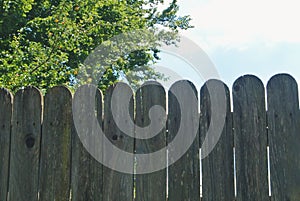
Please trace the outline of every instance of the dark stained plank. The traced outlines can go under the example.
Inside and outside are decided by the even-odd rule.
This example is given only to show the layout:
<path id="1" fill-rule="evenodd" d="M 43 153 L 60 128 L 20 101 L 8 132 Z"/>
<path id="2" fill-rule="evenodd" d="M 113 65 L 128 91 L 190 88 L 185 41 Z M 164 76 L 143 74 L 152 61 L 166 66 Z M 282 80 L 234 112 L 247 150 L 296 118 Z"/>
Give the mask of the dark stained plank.
<path id="1" fill-rule="evenodd" d="M 12 107 L 12 103 L 13 99 L 12 95 L 8 90 L 1 88 L 0 91 L 0 145 L 0 201 L 6 201 L 7 197 L 8 187 L 9 162 L 10 141 L 11 135 L 11 127 Z"/>
<path id="2" fill-rule="evenodd" d="M 133 119 L 133 99 L 129 100 L 133 95 L 132 91 L 129 86 L 123 83 L 118 83 L 108 88 L 106 92 L 104 100 L 104 132 L 109 141 L 109 142 L 103 144 L 103 154 L 104 160 L 110 163 L 112 167 L 103 167 L 103 201 L 129 201 L 133 200 L 133 169 L 134 159 L 133 155 L 134 147 L 134 138 L 128 136 L 128 133 L 125 133 L 117 126 L 116 121 L 121 121 L 123 124 L 123 129 L 125 129 L 133 135 L 134 131 L 134 124 L 129 122 L 124 118 L 127 114 L 131 114 L 131 119 Z M 107 147 L 114 146 L 126 152 L 132 153 L 132 157 L 128 159 L 117 153 L 111 153 Z M 125 172 L 129 173 L 123 173 L 115 170 L 118 169 L 125 170 L 128 165 L 133 167 Z M 112 96 L 115 92 L 115 98 L 113 102 Z M 115 113 L 115 118 L 113 115 L 113 110 Z"/>
<path id="3" fill-rule="evenodd" d="M 158 83 L 153 81 L 151 82 L 147 82 L 140 88 L 136 91 L 136 129 L 135 148 L 136 154 L 150 154 L 161 149 L 166 147 L 166 97 L 165 89 Z M 166 172 L 166 163 L 167 165 L 166 157 L 167 151 L 162 152 L 159 158 L 154 158 L 154 161 L 148 160 L 149 161 L 137 160 L 137 170 L 142 169 L 149 168 L 150 172 L 146 174 L 136 174 L 136 201 L 158 200 L 162 201 L 166 200 L 166 181 L 167 177 Z M 162 164 L 163 169 L 156 171 L 155 167 L 158 163 Z M 138 139 L 140 134 L 149 139 Z M 151 121 L 148 115 L 152 115 Z M 152 113 L 150 113 L 150 108 L 152 109 Z"/>
<path id="4" fill-rule="evenodd" d="M 71 143 L 72 121 L 72 96 L 69 90 L 65 87 L 59 87 L 50 88 L 45 96 L 44 109 L 42 132 L 41 152 L 40 183 L 39 181 L 40 191 L 40 200 L 44 201 L 53 200 L 60 200 L 62 201 L 69 200 L 70 174 Z"/>
<path id="5" fill-rule="evenodd" d="M 263 84 L 257 77 L 250 75 L 246 75 L 236 80 L 233 86 L 233 105 L 234 135 L 234 139 L 236 158 L 237 189 L 237 201 L 252 200 L 268 200 L 268 182 L 267 159 L 267 143 L 266 120 L 265 97 L 265 92 Z"/>
<path id="6" fill-rule="evenodd" d="M 197 91 L 193 84 L 187 81 L 178 81 L 171 86 L 168 95 L 168 134 L 167 138 L 168 144 L 168 164 L 174 163 L 168 167 L 168 200 L 173 201 L 200 201 L 200 170 L 199 147 L 199 134 L 198 130 L 199 126 L 198 99 Z M 177 160 L 176 154 L 184 154 Z"/>
<path id="7" fill-rule="evenodd" d="M 72 201 L 102 201 L 102 164 L 93 157 L 82 143 L 85 140 L 91 143 L 85 144 L 92 148 L 101 149 L 101 145 L 96 143 L 102 143 L 102 141 L 93 139 L 94 136 L 96 139 L 98 134 L 94 124 L 95 123 L 102 127 L 102 93 L 94 85 L 82 85 L 75 93 L 73 101 L 79 101 L 72 104 L 78 108 L 73 108 L 73 118 L 78 130 L 74 130 L 72 133 L 72 168 L 71 179 Z M 84 137 L 92 139 L 90 141 L 84 138 Z M 90 109 L 93 103 L 94 108 Z M 77 132 L 81 132 L 79 137 Z M 94 112 L 96 109 L 96 115 Z M 92 110 L 92 113 L 88 112 Z M 98 150 L 102 153 L 102 150 Z M 79 114 L 76 113 L 77 110 Z"/>
<path id="8" fill-rule="evenodd" d="M 267 86 L 268 102 L 268 123 L 269 133 L 270 161 L 272 200 L 275 201 L 298 201 L 300 198 L 300 159 L 299 155 L 300 149 L 300 137 L 299 133 L 300 129 L 299 103 L 297 82 L 290 75 L 284 74 L 280 74 L 271 78 Z"/>
<path id="9" fill-rule="evenodd" d="M 215 146 L 209 154 L 210 155 L 202 157 L 202 201 L 230 201 L 234 200 L 234 184 L 233 149 L 232 115 L 230 108 L 230 96 L 228 87 L 220 81 L 216 80 L 208 80 L 200 91 L 200 145 L 203 145 L 205 138 L 211 147 Z M 219 131 L 217 127 L 220 127 Z M 201 151 L 205 153 L 205 150 Z"/>
<path id="10" fill-rule="evenodd" d="M 15 96 L 14 100 L 13 109 L 12 126 L 11 143 L 10 166 L 9 189 L 9 200 L 27 201 L 30 200 L 34 201 L 38 199 L 38 187 L 39 165 L 40 149 L 41 129 L 42 107 L 42 97 L 40 91 L 33 87 L 28 87 L 18 91 Z"/>

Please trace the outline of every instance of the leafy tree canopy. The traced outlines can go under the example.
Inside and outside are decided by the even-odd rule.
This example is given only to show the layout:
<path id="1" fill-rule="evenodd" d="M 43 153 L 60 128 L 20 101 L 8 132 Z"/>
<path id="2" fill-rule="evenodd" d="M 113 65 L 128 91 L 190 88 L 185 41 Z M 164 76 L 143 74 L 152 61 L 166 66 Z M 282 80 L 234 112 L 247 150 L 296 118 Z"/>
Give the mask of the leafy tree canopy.
<path id="1" fill-rule="evenodd" d="M 33 85 L 45 90 L 55 85 L 62 85 L 72 86 L 76 81 L 76 77 L 85 60 L 94 49 L 105 41 L 119 34 L 141 29 L 152 29 L 158 26 L 164 27 L 167 31 L 158 40 L 163 40 L 168 43 L 176 42 L 176 35 L 179 29 L 186 29 L 190 27 L 190 16 L 177 16 L 178 8 L 177 1 L 173 0 L 165 10 L 158 10 L 159 6 L 163 4 L 163 0 L 67 0 L 1 0 L 0 5 L 0 87 L 5 87 L 15 91 L 21 87 L 29 85 Z M 149 63 L 158 59 L 156 48 L 149 47 L 142 50 L 132 51 L 107 65 L 99 83 L 100 88 L 104 89 L 109 85 L 117 81 L 120 76 L 125 75 L 131 78 L 133 85 L 137 84 L 142 80 L 148 78 L 159 78 L 164 77 L 149 67 Z"/>

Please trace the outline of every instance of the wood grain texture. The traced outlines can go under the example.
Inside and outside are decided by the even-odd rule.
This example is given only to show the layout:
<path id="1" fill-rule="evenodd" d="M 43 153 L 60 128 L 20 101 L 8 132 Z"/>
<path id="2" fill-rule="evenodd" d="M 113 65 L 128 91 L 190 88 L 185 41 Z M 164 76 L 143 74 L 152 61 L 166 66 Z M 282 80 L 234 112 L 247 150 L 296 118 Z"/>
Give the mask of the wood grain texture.
<path id="1" fill-rule="evenodd" d="M 282 73 L 271 78 L 267 86 L 268 102 L 268 123 L 269 133 L 270 159 L 271 181 L 271 185 L 272 193 L 271 200 L 276 201 L 298 201 L 300 198 L 300 159 L 299 155 L 300 149 L 300 134 L 299 136 L 300 124 L 299 107 L 298 88 L 295 79 L 288 75 Z"/>
<path id="2" fill-rule="evenodd" d="M 1 88 L 0 91 L 0 128 L 1 126 L 0 133 L 0 201 L 6 201 L 7 198 L 8 186 L 9 162 L 10 158 L 9 154 L 10 150 L 11 129 L 12 107 L 13 96 L 12 95 L 8 90 Z"/>
<path id="3" fill-rule="evenodd" d="M 146 154 L 154 152 L 166 147 L 167 144 L 166 141 L 166 95 L 164 88 L 160 84 L 156 82 L 146 82 L 136 93 L 136 125 L 143 128 L 152 125 L 151 129 L 147 129 L 141 134 L 150 136 L 154 136 L 148 139 L 139 139 L 135 138 L 135 148 L 136 154 Z M 158 200 L 162 201 L 166 200 L 166 181 L 167 177 L 166 168 L 159 171 L 147 174 L 140 174 L 136 175 L 136 201 Z M 166 151 L 161 158 L 155 158 L 155 161 L 147 161 L 147 167 L 154 168 L 157 163 L 164 164 L 165 168 L 167 163 L 166 158 Z M 152 122 L 149 117 L 150 113 L 150 108 L 155 109 L 153 108 L 159 106 L 160 106 L 163 112 L 163 114 L 158 113 L 153 115 L 153 120 L 152 118 Z M 146 165 L 141 162 L 137 161 L 137 166 L 141 166 Z M 154 131 L 158 129 L 158 132 Z"/>
<path id="4" fill-rule="evenodd" d="M 31 200 L 33 201 L 38 200 L 38 185 L 39 167 L 40 147 L 41 129 L 42 107 L 42 97 L 40 92 L 38 89 L 31 87 L 26 88 L 18 91 L 15 96 L 14 101 L 13 110 L 12 125 L 11 144 L 10 165 L 9 188 L 9 200 L 22 200 L 26 201 Z"/>
<path id="5" fill-rule="evenodd" d="M 96 88 L 96 86 L 90 85 L 83 85 L 75 92 L 74 99 L 81 102 L 81 107 L 75 109 L 80 111 L 80 115 L 76 117 L 81 121 L 76 123 L 82 123 L 83 130 L 77 130 L 76 129 L 72 133 L 72 168 L 71 181 L 72 197 L 72 201 L 102 201 L 102 190 L 103 186 L 102 175 L 103 168 L 101 163 L 96 160 L 87 150 L 83 145 L 81 140 L 85 140 L 83 138 L 79 138 L 77 132 L 83 132 L 85 133 L 80 133 L 81 137 L 83 136 L 87 137 L 96 136 L 100 133 L 96 133 L 95 126 L 97 125 L 93 125 L 92 126 L 93 122 L 98 124 L 102 127 L 102 95 L 101 91 Z M 88 113 L 90 105 L 90 101 L 93 97 L 95 100 L 94 105 L 94 109 L 97 113 Z M 99 145 L 97 140 L 93 140 L 89 145 L 90 147 L 101 148 Z M 92 121 L 95 117 L 98 121 Z"/>
<path id="6" fill-rule="evenodd" d="M 197 91 L 193 84 L 188 81 L 182 80 L 184 81 L 179 81 L 173 84 L 170 89 L 168 95 L 168 134 L 167 138 L 168 146 L 168 161 L 172 161 L 173 156 L 175 152 L 181 152 L 184 145 L 192 137 L 191 133 L 197 133 L 191 145 L 179 160 L 168 167 L 168 200 L 175 201 L 200 201 L 200 170 L 199 147 L 199 137 L 198 126 L 199 122 L 198 105 L 198 98 Z M 179 136 L 182 131 L 184 135 L 181 140 L 182 144 L 178 147 L 174 147 L 171 144 L 175 137 Z"/>
<path id="7" fill-rule="evenodd" d="M 220 81 L 216 80 L 208 80 L 200 91 L 200 145 L 202 145 L 207 136 L 208 128 L 213 129 L 215 123 L 216 125 L 216 120 L 212 120 L 212 107 L 216 108 L 216 112 L 220 112 L 217 107 L 224 106 L 224 114 L 216 114 L 217 116 L 225 119 L 222 133 L 217 143 L 210 154 L 202 160 L 202 201 L 230 201 L 234 200 L 234 179 L 233 156 L 233 143 L 232 120 L 232 114 L 230 108 L 230 96 L 228 87 Z M 215 139 L 216 135 L 211 135 L 211 139 L 209 144 L 212 144 Z M 224 101 L 224 103 L 219 103 L 219 101 Z M 224 95 L 227 97 L 219 97 Z M 211 100 L 214 100 L 213 104 Z"/>
<path id="8" fill-rule="evenodd" d="M 200 173 L 199 147 L 204 141 L 207 130 L 212 123 L 211 97 L 205 85 L 200 92 L 200 102 L 201 116 L 199 117 L 197 97 L 197 90 L 189 81 L 179 81 L 172 85 L 168 93 L 168 116 L 167 127 L 160 130 L 158 135 L 146 140 L 135 140 L 138 129 L 147 127 L 154 121 L 164 123 L 163 118 L 154 118 L 150 122 L 151 106 L 159 105 L 166 109 L 166 94 L 162 87 L 155 82 L 151 85 L 146 84 L 138 90 L 135 96 L 129 86 L 123 83 L 119 83 L 109 88 L 105 97 L 104 118 L 102 122 L 102 93 L 96 88 L 96 107 L 93 114 L 84 114 L 88 102 L 82 104 L 80 120 L 93 123 L 83 131 L 88 135 L 99 135 L 91 131 L 96 123 L 102 125 L 106 136 L 112 145 L 124 151 L 137 154 L 153 152 L 168 146 L 168 156 L 156 159 L 171 164 L 175 152 L 180 152 L 193 133 L 197 134 L 188 150 L 166 170 L 143 175 L 132 175 L 140 163 L 132 157 L 128 160 L 108 152 L 102 144 L 99 154 L 113 164 L 123 168 L 122 164 L 133 164 L 128 174 L 117 172 L 100 164 L 87 152 L 76 130 L 72 114 L 72 95 L 66 87 L 56 87 L 49 89 L 44 101 L 40 91 L 33 87 L 28 87 L 17 92 L 14 98 L 7 90 L 0 88 L 0 201 L 70 201 L 167 201 L 200 201 Z M 233 113 L 230 112 L 229 91 L 225 86 L 227 104 L 225 124 L 221 137 L 212 152 L 202 161 L 203 183 L 203 196 L 201 200 L 220 201 L 234 200 L 239 201 L 263 201 L 267 200 L 278 201 L 298 201 L 300 196 L 300 175 L 299 139 L 300 121 L 298 87 L 294 78 L 286 74 L 280 74 L 271 78 L 267 86 L 267 96 L 268 112 L 265 106 L 265 91 L 262 83 L 257 77 L 249 75 L 240 78 L 233 84 Z M 234 199 L 232 146 L 236 147 L 237 197 Z M 267 144 L 270 148 L 270 157 L 272 197 L 268 196 Z M 184 132 L 178 147 L 172 146 L 181 128 Z M 117 86 L 120 88 L 115 101 L 112 105 L 112 95 Z M 209 80 L 217 85 L 225 85 L 221 81 Z M 151 130 L 145 130 L 144 135 L 151 135 Z M 149 160 L 149 166 L 156 166 L 155 162 Z M 90 84 L 79 89 L 93 88 Z M 122 122 L 123 126 L 119 127 L 115 121 Z M 134 110 L 134 97 L 136 97 L 136 110 Z M 91 146 L 100 142 L 93 141 Z M 134 188 L 137 192 L 134 199 Z M 91 92 L 87 89 L 86 96 Z M 98 122 L 92 122 L 93 117 Z M 128 105 L 123 103 L 130 100 Z M 123 118 L 130 115 L 130 119 Z M 112 111 L 117 112 L 113 116 Z"/>
<path id="9" fill-rule="evenodd" d="M 128 103 L 127 96 L 133 97 L 132 91 L 128 85 L 123 83 L 118 83 L 118 84 L 111 86 L 106 92 L 104 100 L 104 131 L 106 136 L 112 144 L 122 150 L 124 150 L 132 154 L 134 150 L 134 139 L 130 137 L 125 133 L 116 125 L 115 121 L 120 120 L 121 114 L 125 114 L 129 113 L 131 115 L 131 119 L 133 119 L 133 114 L 134 110 L 133 103 L 133 99 L 130 100 L 129 105 Z M 133 167 L 131 174 L 122 173 L 111 169 L 112 168 L 103 167 L 103 201 L 129 201 L 133 200 Z M 108 158 L 113 166 L 118 163 L 113 159 L 119 160 L 119 163 L 126 165 L 127 163 L 134 164 L 134 160 L 133 156 L 130 160 L 126 161 L 120 156 L 113 155 L 113 153 L 108 153 L 105 146 L 109 146 L 104 144 L 103 156 Z M 134 124 L 130 124 L 126 121 L 124 124 L 127 130 L 133 134 L 134 132 Z M 118 88 L 118 92 L 116 95 L 115 104 L 111 105 L 112 101 L 112 96 L 117 86 Z M 116 112 L 116 118 L 113 117 L 112 110 Z M 126 103 L 127 100 L 127 105 L 122 103 Z"/>
<path id="10" fill-rule="evenodd" d="M 236 80 L 233 86 L 233 104 L 234 136 L 234 141 L 236 152 L 237 195 L 237 201 L 252 200 L 268 200 L 269 198 L 268 194 L 267 159 L 267 143 L 266 120 L 265 97 L 265 93 L 263 84 L 257 77 L 250 75 L 246 75 Z"/>
<path id="11" fill-rule="evenodd" d="M 45 201 L 54 200 L 61 201 L 65 201 L 69 200 L 70 178 L 70 173 L 71 143 L 72 121 L 72 96 L 69 90 L 65 87 L 59 87 L 50 88 L 45 96 L 43 121 L 42 132 L 41 155 L 40 180 L 40 200 Z"/>

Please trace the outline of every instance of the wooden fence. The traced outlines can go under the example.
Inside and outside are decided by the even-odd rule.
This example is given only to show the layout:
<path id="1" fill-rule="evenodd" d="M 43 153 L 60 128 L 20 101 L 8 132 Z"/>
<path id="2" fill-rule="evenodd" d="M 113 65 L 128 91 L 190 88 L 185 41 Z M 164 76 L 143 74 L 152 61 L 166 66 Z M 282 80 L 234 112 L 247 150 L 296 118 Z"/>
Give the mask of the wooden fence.
<path id="1" fill-rule="evenodd" d="M 18 91 L 14 96 L 5 89 L 0 89 L 0 201 L 65 201 L 69 200 L 78 201 L 197 201 L 201 200 L 206 201 L 300 201 L 300 119 L 297 82 L 288 74 L 280 74 L 271 78 L 266 88 L 257 77 L 249 75 L 241 77 L 235 81 L 231 94 L 226 86 L 227 104 L 226 122 L 220 139 L 211 154 L 200 162 L 199 151 L 211 118 L 210 99 L 207 87 L 203 85 L 198 95 L 200 99 L 199 132 L 189 150 L 175 163 L 166 169 L 149 174 L 137 175 L 120 173 L 103 166 L 87 153 L 80 141 L 73 124 L 72 109 L 72 95 L 66 87 L 53 87 L 43 97 L 38 89 L 30 87 Z M 108 138 L 118 147 L 131 152 L 142 153 L 152 152 L 165 146 L 174 136 L 180 122 L 180 111 L 175 97 L 169 93 L 166 105 L 166 91 L 159 85 L 146 85 L 135 92 L 135 97 L 129 105 L 129 109 L 137 125 L 144 126 L 149 123 L 148 110 L 153 104 L 158 104 L 165 108 L 168 104 L 168 125 L 155 137 L 149 140 L 137 141 L 121 132 L 114 122 L 110 110 L 111 96 L 114 85 L 103 95 L 97 90 L 97 116 Z M 132 93 L 126 84 L 119 84 L 128 93 Z M 185 81 L 180 81 L 171 86 L 179 88 Z M 191 109 L 198 111 L 198 106 L 191 103 Z M 202 192 L 200 197 L 200 179 L 202 183 Z M 214 82 L 223 85 L 222 81 L 210 80 Z M 130 128 L 134 132 L 134 127 Z"/>

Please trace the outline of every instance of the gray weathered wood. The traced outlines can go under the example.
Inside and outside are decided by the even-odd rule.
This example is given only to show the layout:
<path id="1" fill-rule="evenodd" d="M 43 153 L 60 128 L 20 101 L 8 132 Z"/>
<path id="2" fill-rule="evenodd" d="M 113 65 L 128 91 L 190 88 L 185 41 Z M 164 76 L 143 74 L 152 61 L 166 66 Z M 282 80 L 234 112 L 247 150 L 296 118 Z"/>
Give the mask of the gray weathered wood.
<path id="1" fill-rule="evenodd" d="M 8 90 L 1 88 L 0 91 L 0 128 L 1 126 L 0 133 L 0 200 L 2 201 L 6 201 L 8 189 L 8 183 L 9 163 L 10 140 L 11 136 L 11 126 L 12 108 L 12 104 L 13 98 L 11 94 Z"/>
<path id="2" fill-rule="evenodd" d="M 230 109 L 230 96 L 228 87 L 220 81 L 216 80 L 210 80 L 200 89 L 200 145 L 202 145 L 204 141 L 210 126 L 215 126 L 211 123 L 212 113 L 212 105 L 218 110 L 214 112 L 222 112 L 216 108 L 219 106 L 224 106 L 224 114 L 216 114 L 217 116 L 225 119 L 222 133 L 215 146 L 208 156 L 202 159 L 202 200 L 209 201 L 230 201 L 234 200 L 234 184 L 233 149 L 232 115 Z M 217 106 L 211 103 L 212 98 L 216 104 L 219 101 L 225 101 L 225 103 L 219 103 Z M 211 135 L 212 139 L 216 140 L 213 135 Z M 218 97 L 224 95 L 227 97 Z"/>
<path id="3" fill-rule="evenodd" d="M 42 97 L 40 91 L 37 89 L 32 87 L 28 87 L 17 92 L 14 99 L 13 110 L 12 125 L 11 144 L 10 165 L 9 188 L 9 200 L 18 200 L 23 201 L 33 200 L 38 200 L 38 186 L 39 164 L 41 129 L 42 107 Z"/>
<path id="4" fill-rule="evenodd" d="M 233 86 L 233 103 L 234 137 L 234 141 L 236 152 L 237 195 L 237 201 L 252 200 L 268 200 L 268 194 L 267 159 L 267 143 L 266 120 L 265 97 L 265 93 L 263 84 L 256 76 L 246 75 L 236 80 Z"/>
<path id="5" fill-rule="evenodd" d="M 176 152 L 181 152 L 182 149 L 186 141 L 190 140 L 192 133 L 197 133 L 191 145 L 187 151 L 180 159 L 168 168 L 168 200 L 173 201 L 200 201 L 200 170 L 199 147 L 199 138 L 198 125 L 199 121 L 198 106 L 198 98 L 197 91 L 193 84 L 187 81 L 178 81 L 171 86 L 168 95 L 168 133 L 167 137 L 168 145 L 168 162 L 172 161 L 172 155 Z M 174 146 L 169 144 L 174 140 L 176 136 L 180 135 L 179 129 L 183 129 L 184 136 L 181 140 L 182 144 L 177 147 L 172 147 Z M 182 112 L 182 109 L 176 97 L 176 93 L 186 110 L 186 112 Z"/>
<path id="6" fill-rule="evenodd" d="M 61 87 L 50 88 L 45 96 L 44 109 L 42 132 L 40 175 L 40 180 L 39 184 L 40 188 L 40 200 L 44 201 L 55 200 L 64 201 L 69 200 L 70 176 L 71 139 L 72 125 L 72 96 L 70 92 L 67 88 L 61 86 Z"/>
<path id="7" fill-rule="evenodd" d="M 133 96 L 132 91 L 129 86 L 123 83 L 118 83 L 118 84 L 111 86 L 106 92 L 104 100 L 104 131 L 106 136 L 112 144 L 122 150 L 124 150 L 130 153 L 133 153 L 134 147 L 134 139 L 128 136 L 127 133 L 123 133 L 120 128 L 116 125 L 115 121 L 121 119 L 114 119 L 112 112 L 112 108 L 117 114 L 116 118 L 120 118 L 120 115 L 125 113 L 129 111 L 131 115 L 131 119 L 133 119 L 133 98 L 128 105 L 129 109 L 123 102 L 128 101 L 126 98 L 128 94 Z M 112 168 L 103 167 L 103 201 L 129 201 L 133 200 L 133 168 L 131 174 L 122 173 L 111 169 Z M 112 160 L 111 163 L 116 165 L 114 159 L 121 160 L 125 160 L 121 156 L 113 155 L 112 153 L 108 153 L 105 147 L 110 145 L 103 145 L 104 148 L 103 153 L 104 157 L 111 156 L 108 160 Z M 134 133 L 134 124 L 129 124 L 128 122 L 124 122 L 125 126 L 129 132 Z M 119 90 L 116 96 L 116 101 L 114 105 L 111 105 L 112 99 L 112 95 L 117 86 Z M 121 164 L 134 163 L 134 157 L 127 161 L 122 161 Z"/>
<path id="8" fill-rule="evenodd" d="M 147 82 L 140 88 L 138 90 L 136 94 L 136 126 L 143 127 L 145 130 L 141 133 L 150 136 L 154 136 L 147 139 L 139 139 L 135 138 L 135 148 L 136 154 L 146 154 L 154 152 L 166 147 L 166 111 L 166 94 L 164 89 L 159 83 L 152 81 L 154 82 Z M 158 200 L 162 201 L 166 200 L 166 168 L 152 173 L 144 174 L 140 174 L 136 175 L 136 201 Z M 142 166 L 147 165 L 147 167 L 153 168 L 158 163 L 164 164 L 165 168 L 167 163 L 166 158 L 166 150 L 161 158 L 155 158 L 155 161 L 147 161 L 147 164 L 137 161 L 137 166 Z M 149 116 L 149 110 L 154 106 L 160 106 L 163 111 L 162 117 L 158 112 L 152 120 L 157 122 L 151 122 Z M 151 129 L 145 129 L 145 127 L 152 125 Z M 158 129 L 158 132 L 154 131 Z"/>
<path id="9" fill-rule="evenodd" d="M 102 201 L 102 166 L 100 162 L 93 158 L 83 145 L 77 133 L 82 131 L 81 130 L 72 132 L 72 168 L 71 181 L 72 197 L 72 201 Z M 85 85 L 78 88 L 73 98 L 82 103 L 81 107 L 75 109 L 81 111 L 80 115 L 76 117 L 81 121 L 73 123 L 80 123 L 86 128 L 82 129 L 85 133 L 80 135 L 84 135 L 87 137 L 95 136 L 99 134 L 93 129 L 96 125 L 92 125 L 94 117 L 98 120 L 95 122 L 102 126 L 102 93 L 95 86 L 89 85 Z M 89 114 L 87 111 L 89 106 L 91 95 L 95 100 L 95 109 L 98 113 Z M 100 148 L 99 144 L 96 144 L 97 140 L 93 140 L 89 146 L 92 146 L 96 148 Z"/>
<path id="10" fill-rule="evenodd" d="M 300 149 L 300 137 L 299 133 L 300 129 L 299 103 L 297 82 L 290 75 L 280 74 L 271 78 L 267 86 L 268 102 L 268 119 L 270 155 L 271 185 L 272 194 L 271 199 L 274 201 L 298 201 L 300 198 L 300 159 L 299 155 Z"/>
<path id="11" fill-rule="evenodd" d="M 0 201 L 38 200 L 38 192 L 41 201 L 68 201 L 71 195 L 72 201 L 133 201 L 133 189 L 136 190 L 136 201 L 166 200 L 166 170 L 143 175 L 133 176 L 134 168 L 128 174 L 117 172 L 100 164 L 88 153 L 77 136 L 72 114 L 72 97 L 70 91 L 64 87 L 55 87 L 49 90 L 45 97 L 44 114 L 42 96 L 37 88 L 29 87 L 17 92 L 15 99 L 6 89 L 0 89 Z M 264 86 L 257 77 L 247 75 L 240 78 L 233 84 L 233 100 L 234 112 L 230 114 L 229 92 L 226 87 L 227 103 L 226 122 L 222 135 L 212 152 L 202 161 L 203 183 L 203 200 L 233 200 L 233 172 L 232 145 L 236 148 L 237 201 L 252 200 L 264 201 L 269 200 L 268 191 L 267 152 L 266 148 L 269 142 L 270 149 L 272 201 L 298 201 L 300 196 L 300 168 L 299 145 L 300 116 L 297 83 L 290 75 L 282 74 L 273 77 L 267 85 L 268 103 L 268 116 L 266 116 Z M 172 86 L 169 92 L 168 109 L 168 132 L 163 128 L 158 135 L 147 140 L 137 139 L 134 145 L 137 129 L 144 128 L 150 125 L 149 109 L 154 105 L 166 106 L 164 89 L 160 86 L 145 84 L 136 94 L 136 109 L 134 113 L 134 100 L 132 91 L 126 84 L 120 83 L 112 87 L 106 92 L 104 129 L 106 136 L 113 145 L 124 151 L 137 154 L 154 152 L 168 145 L 168 156 L 156 159 L 171 163 L 174 152 L 182 150 L 182 146 L 198 127 L 194 127 L 199 119 L 197 102 L 193 102 L 193 97 L 186 88 L 188 81 L 179 81 Z M 202 145 L 208 127 L 211 123 L 211 99 L 205 86 L 200 91 L 201 114 L 199 131 L 201 135 L 201 140 L 197 134 L 188 151 L 176 162 L 168 167 L 169 201 L 200 201 L 199 182 L 199 141 Z M 113 155 L 104 150 L 103 155 L 116 164 L 134 164 L 134 157 L 126 161 L 120 156 Z M 102 125 L 102 96 L 100 91 L 96 90 L 96 117 Z M 184 126 L 184 136 L 179 147 L 171 147 L 172 143 L 178 134 L 178 130 Z M 120 87 L 116 102 L 113 106 L 111 97 L 116 86 Z M 175 95 L 181 97 L 188 111 L 183 113 Z M 135 125 L 123 116 L 129 112 L 132 122 L 135 113 Z M 80 119 L 84 122 L 90 121 L 91 115 L 83 115 Z M 129 105 L 123 104 L 128 95 L 132 96 Z M 86 134 L 89 135 L 94 124 L 86 129 Z M 123 123 L 123 127 L 117 127 L 116 120 Z M 224 84 L 219 81 L 211 80 L 215 84 Z M 192 86 L 193 93 L 197 96 L 196 89 Z M 85 102 L 80 109 L 85 112 Z M 112 116 L 112 108 L 118 114 Z M 142 134 L 151 134 L 151 130 L 146 131 Z M 156 164 L 149 160 L 149 166 Z M 232 133 L 232 123 L 234 128 L 234 137 Z M 164 122 L 162 117 L 158 122 Z"/>

